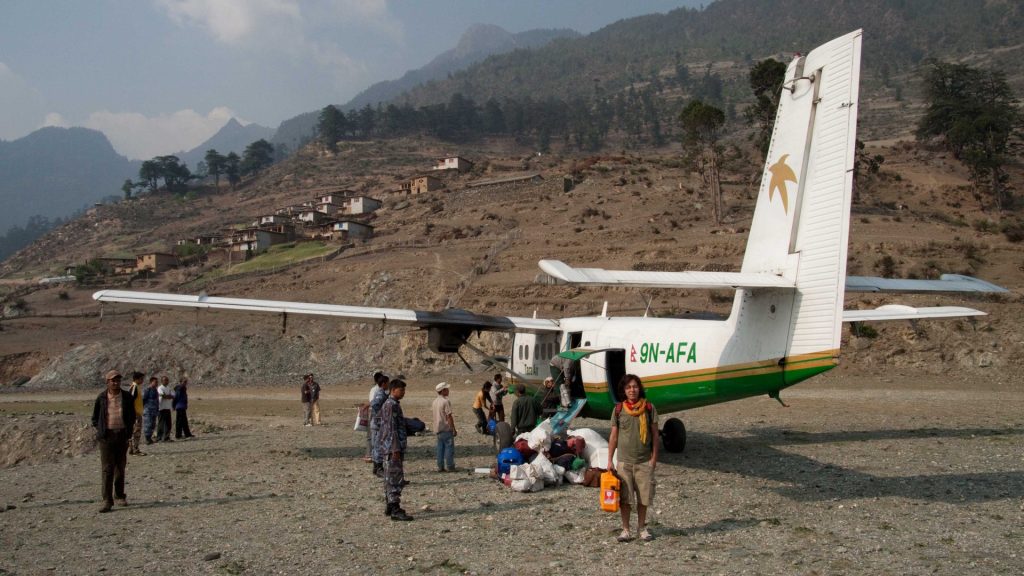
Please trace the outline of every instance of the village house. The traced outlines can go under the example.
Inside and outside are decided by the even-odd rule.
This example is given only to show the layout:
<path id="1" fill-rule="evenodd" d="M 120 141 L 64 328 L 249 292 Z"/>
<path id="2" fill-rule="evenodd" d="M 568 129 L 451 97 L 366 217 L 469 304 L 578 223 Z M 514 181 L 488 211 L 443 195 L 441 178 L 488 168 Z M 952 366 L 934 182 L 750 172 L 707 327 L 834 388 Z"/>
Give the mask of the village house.
<path id="1" fill-rule="evenodd" d="M 345 208 L 344 204 L 338 204 L 331 202 L 321 202 L 317 204 L 316 209 L 317 211 L 330 216 L 343 212 Z"/>
<path id="2" fill-rule="evenodd" d="M 265 215 L 260 217 L 257 225 L 261 227 L 264 226 L 271 226 L 289 223 L 291 219 L 289 216 L 281 214 L 275 214 L 273 215 Z"/>
<path id="3" fill-rule="evenodd" d="M 433 170 L 455 170 L 461 172 L 466 172 L 471 170 L 473 166 L 473 162 L 459 156 L 450 156 L 438 160 L 438 163 L 434 166 Z"/>
<path id="4" fill-rule="evenodd" d="M 271 226 L 258 226 L 260 229 L 284 235 L 286 241 L 292 241 L 296 238 L 295 226 L 291 221 L 288 222 Z"/>
<path id="5" fill-rule="evenodd" d="M 367 214 L 374 212 L 382 206 L 382 202 L 376 199 L 365 196 L 354 196 L 347 199 L 347 204 L 345 213 L 352 215 Z"/>
<path id="6" fill-rule="evenodd" d="M 290 217 L 300 212 L 307 210 L 309 208 L 306 206 L 297 204 L 281 208 L 275 211 L 275 214 L 280 215 L 286 216 Z"/>
<path id="7" fill-rule="evenodd" d="M 332 204 L 343 205 L 348 197 L 355 195 L 355 192 L 351 190 L 346 189 L 326 194 L 320 195 L 317 202 L 321 204 Z"/>
<path id="8" fill-rule="evenodd" d="M 429 175 L 415 177 L 401 185 L 401 192 L 408 194 L 417 194 L 445 188 L 443 182 L 437 178 Z"/>
<path id="9" fill-rule="evenodd" d="M 310 225 L 317 225 L 323 223 L 330 218 L 328 215 L 315 209 L 308 209 L 296 214 L 295 218 L 300 222 Z"/>
<path id="10" fill-rule="evenodd" d="M 332 238 L 344 241 L 356 239 L 367 240 L 371 238 L 373 234 L 374 227 L 357 221 L 349 220 L 342 220 L 334 223 L 332 231 L 333 233 Z"/>
<path id="11" fill-rule="evenodd" d="M 306 223 L 296 231 L 296 237 L 314 240 L 331 240 L 331 235 L 332 227 L 338 220 L 333 217 L 328 217 L 315 223 Z"/>
<path id="12" fill-rule="evenodd" d="M 194 238 L 193 241 L 196 244 L 200 246 L 209 245 L 214 245 L 219 244 L 224 242 L 224 238 L 219 235 L 201 235 Z"/>
<path id="13" fill-rule="evenodd" d="M 178 266 L 178 257 L 174 254 L 155 252 L 136 255 L 135 272 L 147 272 L 151 274 L 159 274 Z"/>
<path id="14" fill-rule="evenodd" d="M 236 231 L 232 236 L 230 244 L 230 251 L 256 254 L 264 251 L 277 244 L 281 244 L 289 241 L 286 235 L 280 232 L 256 228 L 249 228 Z"/>
<path id="15" fill-rule="evenodd" d="M 134 257 L 102 257 L 95 260 L 101 270 L 107 273 L 118 275 L 130 274 L 134 274 L 136 270 L 137 259 Z"/>

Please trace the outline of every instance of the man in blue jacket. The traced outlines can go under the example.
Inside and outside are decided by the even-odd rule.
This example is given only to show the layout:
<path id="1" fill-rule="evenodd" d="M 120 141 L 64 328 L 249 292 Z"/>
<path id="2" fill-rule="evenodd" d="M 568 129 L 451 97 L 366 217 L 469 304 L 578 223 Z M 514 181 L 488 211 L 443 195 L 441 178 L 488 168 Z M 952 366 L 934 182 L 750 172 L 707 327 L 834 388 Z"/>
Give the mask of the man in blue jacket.
<path id="1" fill-rule="evenodd" d="M 185 439 L 193 437 L 189 426 L 187 414 L 188 404 L 188 379 L 183 377 L 175 388 L 173 407 L 175 411 L 175 439 Z"/>

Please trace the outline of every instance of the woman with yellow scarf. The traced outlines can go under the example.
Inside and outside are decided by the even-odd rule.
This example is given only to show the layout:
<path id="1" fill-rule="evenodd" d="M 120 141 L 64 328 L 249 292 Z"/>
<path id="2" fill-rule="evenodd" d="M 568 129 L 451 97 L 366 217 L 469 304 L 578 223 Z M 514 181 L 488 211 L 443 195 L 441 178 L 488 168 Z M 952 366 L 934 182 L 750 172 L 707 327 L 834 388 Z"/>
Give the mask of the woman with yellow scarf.
<path id="1" fill-rule="evenodd" d="M 615 407 L 612 417 L 608 451 L 609 457 L 607 468 L 618 476 L 622 483 L 620 512 L 623 529 L 617 539 L 621 543 L 634 539 L 630 530 L 630 514 L 634 505 L 637 510 L 639 538 L 644 541 L 651 541 L 653 537 L 646 526 L 647 509 L 652 505 L 656 486 L 654 475 L 658 453 L 658 440 L 659 434 L 657 413 L 653 405 L 647 402 L 640 377 L 628 373 L 620 380 L 617 397 L 626 399 Z"/>

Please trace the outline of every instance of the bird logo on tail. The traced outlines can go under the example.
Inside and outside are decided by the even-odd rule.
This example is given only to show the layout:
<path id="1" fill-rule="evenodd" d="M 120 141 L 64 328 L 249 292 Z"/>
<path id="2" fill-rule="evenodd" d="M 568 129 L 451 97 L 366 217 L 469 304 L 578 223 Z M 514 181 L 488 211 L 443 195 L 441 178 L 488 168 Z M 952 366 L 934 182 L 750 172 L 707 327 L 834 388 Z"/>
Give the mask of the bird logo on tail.
<path id="1" fill-rule="evenodd" d="M 795 173 L 786 163 L 789 154 L 783 154 L 776 163 L 767 169 L 772 175 L 769 184 L 769 201 L 773 200 L 775 191 L 778 190 L 783 206 L 784 212 L 788 214 L 788 195 L 786 185 L 786 181 L 797 182 Z"/>

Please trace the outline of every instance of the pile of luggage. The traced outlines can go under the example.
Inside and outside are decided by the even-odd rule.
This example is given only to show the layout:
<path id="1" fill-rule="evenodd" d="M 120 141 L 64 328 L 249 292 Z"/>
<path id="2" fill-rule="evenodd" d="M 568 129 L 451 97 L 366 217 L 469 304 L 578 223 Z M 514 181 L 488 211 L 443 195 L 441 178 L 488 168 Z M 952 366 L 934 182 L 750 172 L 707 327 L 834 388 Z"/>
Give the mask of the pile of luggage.
<path id="1" fill-rule="evenodd" d="M 490 475 L 512 489 L 521 492 L 533 492 L 567 483 L 599 487 L 600 479 L 608 460 L 608 443 L 599 433 L 590 429 L 568 430 L 563 438 L 553 435 L 549 421 L 544 421 L 531 432 L 518 436 L 511 447 L 506 447 L 499 452 L 496 465 Z"/>

